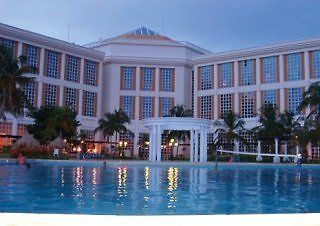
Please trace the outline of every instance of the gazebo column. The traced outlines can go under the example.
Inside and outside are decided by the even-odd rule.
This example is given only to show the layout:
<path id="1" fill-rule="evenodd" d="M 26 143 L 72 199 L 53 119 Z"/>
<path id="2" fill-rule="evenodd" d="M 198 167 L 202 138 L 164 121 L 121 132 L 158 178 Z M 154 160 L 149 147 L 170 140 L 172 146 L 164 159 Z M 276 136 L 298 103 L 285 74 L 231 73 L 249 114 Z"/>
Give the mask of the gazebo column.
<path id="1" fill-rule="evenodd" d="M 258 155 L 256 156 L 256 160 L 257 162 L 261 162 L 262 161 L 261 150 L 261 142 L 262 141 L 258 140 L 258 144 L 257 149 Z"/>
<path id="2" fill-rule="evenodd" d="M 157 126 L 155 125 L 153 126 L 152 127 L 152 142 L 153 140 L 152 145 L 152 162 L 155 162 L 156 161 L 157 149 Z"/>
<path id="3" fill-rule="evenodd" d="M 190 131 L 190 162 L 193 162 L 194 160 L 194 131 L 192 128 Z"/>
<path id="4" fill-rule="evenodd" d="M 198 156 L 199 148 L 199 143 L 198 145 L 199 141 L 199 138 L 198 133 L 199 135 L 198 129 L 195 129 L 195 134 L 194 138 L 195 140 L 194 144 L 195 142 L 194 151 L 194 162 L 198 162 L 199 160 Z"/>
<path id="5" fill-rule="evenodd" d="M 204 127 L 204 135 L 203 133 L 204 137 L 204 160 L 203 158 L 204 162 L 207 162 L 207 158 L 208 146 L 208 138 L 207 129 L 208 128 Z"/>
<path id="6" fill-rule="evenodd" d="M 155 150 L 157 154 L 157 158 L 156 156 L 157 162 L 161 162 L 161 135 L 162 133 L 161 128 L 158 124 L 156 131 L 156 150 Z"/>
<path id="7" fill-rule="evenodd" d="M 278 138 L 276 138 L 274 139 L 275 143 L 275 155 L 273 159 L 274 164 L 275 163 L 279 163 L 280 162 L 280 158 L 278 154 L 278 145 L 279 141 Z"/>
<path id="8" fill-rule="evenodd" d="M 153 137 L 154 139 L 153 134 L 153 130 L 154 126 L 153 125 L 149 134 L 149 161 L 151 161 L 152 163 L 153 159 L 153 145 L 154 141 Z"/>
<path id="9" fill-rule="evenodd" d="M 206 141 L 205 142 L 206 137 L 205 132 L 206 134 L 205 127 L 203 126 L 201 126 L 200 135 L 200 162 L 204 162 L 205 161 Z"/>

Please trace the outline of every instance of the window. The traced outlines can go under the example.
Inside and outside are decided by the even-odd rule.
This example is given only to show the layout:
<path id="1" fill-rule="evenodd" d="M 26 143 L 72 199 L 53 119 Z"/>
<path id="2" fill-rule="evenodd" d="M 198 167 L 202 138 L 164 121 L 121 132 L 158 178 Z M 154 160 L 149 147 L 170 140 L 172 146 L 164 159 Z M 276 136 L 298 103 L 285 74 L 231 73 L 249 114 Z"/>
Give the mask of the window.
<path id="1" fill-rule="evenodd" d="M 207 90 L 213 88 L 212 85 L 212 79 L 211 70 L 211 66 L 204 66 L 200 68 L 201 76 L 201 80 L 200 82 L 201 86 L 201 90 Z"/>
<path id="2" fill-rule="evenodd" d="M 152 113 L 153 105 L 152 97 L 143 97 L 141 98 L 142 102 L 141 100 L 142 112 L 142 119 L 144 119 L 152 117 Z"/>
<path id="3" fill-rule="evenodd" d="M 212 96 L 201 96 L 201 99 L 200 104 L 201 102 L 200 111 L 200 117 L 203 118 L 208 119 L 212 119 Z"/>
<path id="4" fill-rule="evenodd" d="M 256 148 L 257 144 L 256 143 L 254 140 L 254 133 L 252 132 L 240 132 L 240 135 L 247 141 L 247 145 L 244 145 L 240 140 L 239 145 L 239 151 L 246 152 L 256 152 Z"/>
<path id="5" fill-rule="evenodd" d="M 13 57 L 15 57 L 14 55 L 17 49 L 16 50 L 17 46 L 16 48 L 16 42 L 12 40 L 4 38 L 1 38 L 0 41 L 1 41 L 0 43 L 2 47 L 9 49 L 10 53 Z"/>
<path id="6" fill-rule="evenodd" d="M 320 146 L 314 146 L 313 144 L 312 149 L 312 159 L 317 160 L 319 160 L 320 158 Z"/>
<path id="7" fill-rule="evenodd" d="M 288 109 L 289 111 L 295 113 L 293 114 L 297 114 L 301 113 L 297 110 L 297 108 L 300 104 L 302 100 L 302 88 L 290 88 L 286 91 L 288 91 Z"/>
<path id="8" fill-rule="evenodd" d="M 224 118 L 231 110 L 232 112 L 232 94 L 224 94 L 220 95 L 220 112 L 221 118 Z"/>
<path id="9" fill-rule="evenodd" d="M 266 105 L 272 105 L 275 109 L 277 106 L 277 90 L 265 90 L 267 91 L 263 91 L 263 95 L 264 99 L 263 98 L 263 103 L 266 107 Z"/>
<path id="10" fill-rule="evenodd" d="M 241 93 L 241 117 L 244 118 L 252 118 L 254 117 L 255 109 L 255 104 L 254 97 L 255 93 L 253 92 L 249 92 L 247 93 Z"/>
<path id="11" fill-rule="evenodd" d="M 142 67 L 142 80 L 141 82 L 142 86 L 142 90 L 148 90 L 150 91 L 154 89 L 153 87 L 154 77 L 154 70 L 156 69 L 152 68 L 148 68 L 144 67 L 143 69 Z"/>
<path id="12" fill-rule="evenodd" d="M 311 77 L 314 78 L 320 78 L 320 50 L 316 50 L 318 51 L 313 51 L 312 54 L 312 73 Z"/>
<path id="13" fill-rule="evenodd" d="M 68 81 L 77 82 L 79 81 L 80 67 L 80 58 L 74 56 L 66 55 L 66 74 L 65 79 Z"/>
<path id="14" fill-rule="evenodd" d="M 134 105 L 133 107 L 134 101 L 133 102 L 134 98 L 133 96 L 132 96 L 123 96 L 119 97 L 121 98 L 121 104 L 120 108 L 125 112 L 127 116 L 131 119 L 133 118 L 133 113 Z"/>
<path id="15" fill-rule="evenodd" d="M 277 70 L 276 61 L 276 57 L 264 57 L 266 58 L 262 58 L 263 64 L 263 83 L 273 83 L 277 82 Z"/>
<path id="16" fill-rule="evenodd" d="M 83 92 L 84 102 L 83 100 L 84 106 L 84 110 L 83 115 L 86 116 L 95 117 L 95 112 L 96 96 L 94 92 L 86 91 Z"/>
<path id="17" fill-rule="evenodd" d="M 70 88 L 66 87 L 65 90 L 65 105 L 66 107 L 70 107 L 73 111 L 77 112 L 78 111 L 77 106 L 78 108 L 78 94 L 77 89 L 73 88 Z"/>
<path id="18" fill-rule="evenodd" d="M 58 87 L 56 85 L 48 84 L 44 84 L 45 88 L 44 103 L 45 106 L 49 106 L 53 107 L 57 105 L 57 95 Z"/>
<path id="19" fill-rule="evenodd" d="M 26 102 L 24 106 L 25 107 L 27 107 L 27 104 L 31 105 L 31 106 L 35 106 L 35 95 L 36 83 L 34 81 L 30 81 L 32 82 L 29 82 L 25 84 L 24 84 L 23 88 L 24 94 L 27 100 L 27 103 Z"/>
<path id="20" fill-rule="evenodd" d="M 241 72 L 241 85 L 243 86 L 254 85 L 255 80 L 254 76 L 254 60 L 245 60 L 240 62 Z"/>
<path id="21" fill-rule="evenodd" d="M 171 92 L 175 89 L 172 88 L 174 87 L 173 80 L 173 70 L 175 69 L 169 68 L 164 68 L 160 70 L 161 72 L 161 84 L 160 91 Z"/>
<path id="22" fill-rule="evenodd" d="M 233 64 L 231 63 L 224 63 L 222 64 L 221 64 L 219 68 L 220 68 L 220 75 L 219 84 L 219 88 L 224 88 L 233 86 L 232 85 L 232 68 Z"/>
<path id="23" fill-rule="evenodd" d="M 134 90 L 134 72 L 135 68 L 133 67 L 122 67 L 122 87 L 120 87 L 124 90 Z"/>
<path id="24" fill-rule="evenodd" d="M 168 116 L 170 114 L 170 110 L 173 106 L 173 98 L 169 97 L 160 97 L 160 116 Z"/>
<path id="25" fill-rule="evenodd" d="M 85 66 L 84 83 L 90 85 L 94 86 L 97 85 L 98 69 L 98 63 L 90 60 L 86 60 Z"/>
<path id="26" fill-rule="evenodd" d="M 32 45 L 26 44 L 25 45 L 25 50 L 24 54 L 26 57 L 26 63 L 28 66 L 32 66 L 37 68 L 38 67 L 39 57 L 40 49 L 37 47 Z"/>
<path id="27" fill-rule="evenodd" d="M 134 146 L 134 134 L 128 131 L 127 132 L 123 132 L 119 133 L 119 141 L 123 143 L 120 143 L 121 145 L 122 150 L 133 150 Z M 131 151 L 131 155 L 133 154 Z"/>
<path id="28" fill-rule="evenodd" d="M 0 122 L 0 134 L 3 135 L 12 135 L 12 123 L 6 122 Z M 12 138 L 7 137 L 4 137 L 0 138 L 0 147 L 12 145 Z"/>
<path id="29" fill-rule="evenodd" d="M 60 53 L 54 51 L 48 50 L 46 50 L 46 68 L 45 72 L 47 77 L 55 78 L 59 78 L 59 70 L 60 62 L 59 64 L 60 58 Z"/>
<path id="30" fill-rule="evenodd" d="M 287 81 L 292 81 L 301 80 L 302 78 L 302 71 L 301 58 L 301 54 L 299 53 L 293 53 L 295 54 L 290 54 L 286 55 L 287 67 Z"/>
<path id="31" fill-rule="evenodd" d="M 23 124 L 18 124 L 17 129 L 17 136 L 21 136 L 25 135 L 25 134 L 27 130 L 27 125 Z"/>

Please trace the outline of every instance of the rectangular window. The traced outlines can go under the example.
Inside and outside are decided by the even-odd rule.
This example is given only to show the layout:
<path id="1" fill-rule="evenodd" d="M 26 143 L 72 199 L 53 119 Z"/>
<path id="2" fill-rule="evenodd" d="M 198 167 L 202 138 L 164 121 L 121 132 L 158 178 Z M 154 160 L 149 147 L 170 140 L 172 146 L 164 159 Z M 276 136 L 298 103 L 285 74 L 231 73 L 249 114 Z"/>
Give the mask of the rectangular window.
<path id="1" fill-rule="evenodd" d="M 119 133 L 119 141 L 123 142 L 119 144 L 121 145 L 120 149 L 121 148 L 124 150 L 130 150 L 132 151 L 134 147 L 134 134 L 132 132 L 126 131 L 128 132 L 123 132 Z M 131 151 L 131 155 L 133 154 Z"/>
<path id="2" fill-rule="evenodd" d="M 200 109 L 201 109 L 200 113 L 200 117 L 206 119 L 212 119 L 212 96 L 201 96 L 201 102 L 200 100 L 201 104 Z"/>
<path id="3" fill-rule="evenodd" d="M 263 63 L 263 83 L 273 83 L 277 82 L 277 72 L 276 57 L 272 56 L 274 57 L 266 57 L 261 59 Z"/>
<path id="4" fill-rule="evenodd" d="M 313 51 L 312 54 L 312 73 L 311 77 L 314 78 L 320 78 L 320 50 L 316 50 L 318 51 Z"/>
<path id="5" fill-rule="evenodd" d="M 131 119 L 133 118 L 133 113 L 132 115 L 134 107 L 133 104 L 134 103 L 133 98 L 135 97 L 131 96 L 122 96 L 120 97 L 121 99 L 121 109 L 125 112 L 127 116 Z"/>
<path id="6" fill-rule="evenodd" d="M 254 139 L 254 133 L 252 132 L 240 132 L 240 135 L 245 139 L 247 143 L 246 145 L 242 142 L 240 140 L 239 145 L 239 151 L 246 152 L 256 152 L 256 147 L 257 145 Z"/>
<path id="7" fill-rule="evenodd" d="M 39 60 L 40 47 L 39 49 L 39 47 L 27 44 L 25 44 L 24 53 L 24 54 L 26 58 L 26 64 L 29 66 L 36 67 L 37 69 L 40 58 Z"/>
<path id="8" fill-rule="evenodd" d="M 120 87 L 124 90 L 134 90 L 134 72 L 135 68 L 133 67 L 122 67 L 122 87 Z"/>
<path id="9" fill-rule="evenodd" d="M 86 60 L 85 62 L 85 66 L 84 83 L 90 85 L 95 86 L 97 85 L 98 71 L 98 63 L 90 60 Z"/>
<path id="10" fill-rule="evenodd" d="M 255 67 L 254 60 L 245 60 L 240 62 L 241 72 L 240 70 L 241 76 L 241 86 L 245 86 L 254 85 L 255 80 L 254 75 L 255 77 L 254 70 L 255 72 L 254 65 Z"/>
<path id="11" fill-rule="evenodd" d="M 255 93 L 253 92 L 248 92 L 246 93 L 241 93 L 241 117 L 244 118 L 252 118 L 254 117 L 255 109 L 255 99 L 254 97 Z"/>
<path id="12" fill-rule="evenodd" d="M 171 92 L 173 91 L 173 75 L 174 77 L 173 70 L 175 69 L 169 68 L 163 68 L 159 71 L 161 71 L 161 84 L 160 91 Z"/>
<path id="13" fill-rule="evenodd" d="M 154 89 L 153 87 L 154 79 L 154 73 L 155 69 L 153 68 L 149 68 L 145 67 L 143 68 L 142 69 L 142 77 L 141 82 L 142 86 L 141 89 L 146 91 L 150 91 Z"/>
<path id="14" fill-rule="evenodd" d="M 220 112 L 221 118 L 224 118 L 231 110 L 232 112 L 232 94 L 221 94 L 220 97 Z"/>
<path id="15" fill-rule="evenodd" d="M 60 53 L 50 50 L 46 50 L 46 65 L 45 76 L 53 78 L 59 78 L 59 70 L 60 62 L 59 64 L 60 58 Z"/>
<path id="16" fill-rule="evenodd" d="M 275 109 L 277 106 L 277 90 L 265 90 L 267 91 L 263 91 L 263 103 L 266 107 L 266 105 L 272 105 Z"/>
<path id="17" fill-rule="evenodd" d="M 57 105 L 57 95 L 58 89 L 56 85 L 48 84 L 44 84 L 45 88 L 44 103 L 45 106 L 49 106 L 53 107 Z"/>
<path id="18" fill-rule="evenodd" d="M 204 66 L 200 68 L 201 76 L 201 90 L 208 90 L 213 88 L 212 85 L 212 83 L 211 66 Z"/>
<path id="19" fill-rule="evenodd" d="M 10 55 L 11 53 L 12 57 L 15 57 L 15 54 L 17 50 L 16 41 L 4 38 L 0 38 L 0 46 L 1 46 L 10 50 Z"/>
<path id="20" fill-rule="evenodd" d="M 169 116 L 171 108 L 173 107 L 173 98 L 169 97 L 160 97 L 160 115 L 161 117 L 168 116 Z"/>
<path id="21" fill-rule="evenodd" d="M 73 82 L 79 82 L 80 66 L 80 58 L 74 56 L 68 55 L 66 55 L 66 73 L 65 80 Z"/>
<path id="22" fill-rule="evenodd" d="M 219 71 L 220 69 L 219 76 L 220 74 L 219 83 L 219 88 L 224 88 L 231 87 L 232 85 L 232 68 L 233 64 L 231 63 L 224 63 L 220 65 L 219 66 Z"/>
<path id="23" fill-rule="evenodd" d="M 297 114 L 301 113 L 297 110 L 297 108 L 300 104 L 302 100 L 302 88 L 289 88 L 288 90 L 287 88 L 288 96 L 288 109 L 289 111 L 295 113 L 293 114 Z"/>
<path id="24" fill-rule="evenodd" d="M 17 131 L 17 136 L 21 136 L 25 135 L 25 134 L 27 130 L 27 125 L 23 124 L 18 124 Z"/>
<path id="25" fill-rule="evenodd" d="M 78 111 L 77 106 L 78 108 L 78 100 L 77 89 L 73 88 L 70 88 L 66 87 L 65 90 L 65 106 L 70 108 L 74 111 L 76 112 Z"/>
<path id="26" fill-rule="evenodd" d="M 84 116 L 95 117 L 95 112 L 96 96 L 94 92 L 86 91 L 84 91 L 83 94 L 84 101 L 83 102 L 84 106 L 84 110 L 83 114 Z"/>
<path id="27" fill-rule="evenodd" d="M 24 84 L 23 88 L 24 94 L 27 100 L 25 104 L 25 107 L 27 107 L 27 103 L 28 104 L 32 106 L 35 106 L 35 95 L 36 83 L 34 81 L 30 81 L 32 82 L 29 82 L 25 84 Z"/>
<path id="28" fill-rule="evenodd" d="M 142 119 L 144 119 L 152 117 L 152 113 L 153 105 L 152 107 L 153 103 L 152 105 L 153 100 L 152 102 L 152 97 L 142 97 L 141 100 L 142 100 L 141 104 L 142 108 Z"/>
<path id="29" fill-rule="evenodd" d="M 295 54 L 290 54 L 286 55 L 286 63 L 287 69 L 286 67 L 287 73 L 287 81 L 292 81 L 301 80 L 302 78 L 302 63 L 301 54 L 299 53 L 293 53 Z"/>

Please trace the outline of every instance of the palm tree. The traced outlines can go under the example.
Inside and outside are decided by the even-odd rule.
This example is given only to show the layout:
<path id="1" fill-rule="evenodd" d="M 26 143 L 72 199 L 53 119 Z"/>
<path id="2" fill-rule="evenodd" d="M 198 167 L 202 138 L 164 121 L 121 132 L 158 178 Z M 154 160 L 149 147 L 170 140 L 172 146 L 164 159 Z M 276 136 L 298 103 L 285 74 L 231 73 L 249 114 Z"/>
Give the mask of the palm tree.
<path id="1" fill-rule="evenodd" d="M 258 140 L 262 141 L 265 145 L 262 147 L 266 147 L 268 151 L 274 147 L 274 139 L 276 138 L 280 139 L 283 135 L 284 126 L 280 118 L 277 114 L 277 109 L 272 105 L 269 104 L 262 107 L 261 112 L 259 119 L 259 121 L 260 125 L 252 129 L 255 135 L 255 139 Z"/>
<path id="2" fill-rule="evenodd" d="M 304 108 L 309 106 L 309 107 L 313 108 L 307 117 L 308 118 L 311 116 L 318 118 L 320 117 L 320 82 L 314 82 L 308 89 L 308 90 L 303 93 L 303 96 L 302 101 L 298 108 L 300 111 Z"/>
<path id="3" fill-rule="evenodd" d="M 169 113 L 170 114 L 165 117 L 191 117 L 193 116 L 192 111 L 191 109 L 185 109 L 186 106 L 184 105 L 177 105 L 175 106 L 174 107 L 170 109 Z"/>
<path id="4" fill-rule="evenodd" d="M 116 142 L 118 139 L 118 134 L 120 133 L 129 132 L 131 131 L 126 128 L 125 124 L 129 124 L 130 123 L 130 119 L 122 109 L 118 109 L 120 110 L 116 110 L 112 113 L 106 113 L 103 118 L 98 121 L 99 126 L 95 129 L 95 133 L 99 131 L 102 131 L 103 135 L 107 140 L 108 143 L 110 138 L 110 137 L 114 135 L 115 133 L 116 137 Z"/>
<path id="5" fill-rule="evenodd" d="M 27 73 L 36 73 L 36 68 L 26 65 L 26 56 L 21 56 L 16 59 L 13 57 L 10 50 L 2 47 L 0 49 L 0 119 L 6 119 L 5 112 L 11 113 L 16 117 L 24 115 L 24 104 L 28 101 L 25 95 L 24 96 L 23 86 L 28 83 L 32 81 L 32 78 L 24 76 Z"/>
<path id="6" fill-rule="evenodd" d="M 240 132 L 244 130 L 245 121 L 244 121 L 237 115 L 234 112 L 230 111 L 224 116 L 222 121 L 216 121 L 215 124 L 219 127 L 215 132 L 218 137 L 218 143 L 222 144 L 225 140 L 227 143 L 227 148 L 229 149 L 233 149 L 233 143 L 236 141 L 240 141 L 246 145 L 247 141 L 241 136 Z"/>

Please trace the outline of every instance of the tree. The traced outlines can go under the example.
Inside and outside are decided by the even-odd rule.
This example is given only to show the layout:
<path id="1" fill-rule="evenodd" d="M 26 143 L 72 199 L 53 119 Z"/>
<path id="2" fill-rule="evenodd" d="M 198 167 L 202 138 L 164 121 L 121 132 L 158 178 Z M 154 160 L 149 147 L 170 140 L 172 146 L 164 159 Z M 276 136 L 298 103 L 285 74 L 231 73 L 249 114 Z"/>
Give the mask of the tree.
<path id="1" fill-rule="evenodd" d="M 226 141 L 228 150 L 229 149 L 233 149 L 233 145 L 234 141 L 240 141 L 244 143 L 246 146 L 247 142 L 241 135 L 240 132 L 246 129 L 244 129 L 245 122 L 237 115 L 234 112 L 230 111 L 222 118 L 224 120 L 220 121 L 216 121 L 215 124 L 219 127 L 215 132 L 218 137 L 219 143 L 221 144 L 225 142 L 223 141 Z"/>
<path id="2" fill-rule="evenodd" d="M 310 107 L 312 108 L 311 111 L 307 117 L 308 118 L 312 116 L 316 117 L 314 118 L 319 118 L 320 116 L 320 82 L 314 82 L 308 89 L 308 90 L 303 93 L 302 101 L 297 109 L 301 111 L 303 108 Z"/>
<path id="3" fill-rule="evenodd" d="M 185 105 L 177 105 L 175 106 L 174 107 L 170 109 L 169 113 L 170 114 L 165 117 L 191 117 L 193 116 L 192 111 L 191 109 L 185 109 Z"/>
<path id="4" fill-rule="evenodd" d="M 69 108 L 57 107 L 44 107 L 44 106 L 39 109 L 32 110 L 28 116 L 34 119 L 34 124 L 28 127 L 29 133 L 33 134 L 35 138 L 39 140 L 41 144 L 45 144 L 53 140 L 58 136 L 60 136 L 68 140 L 73 139 L 77 134 L 77 128 L 80 124 L 76 119 L 77 113 L 73 111 Z"/>
<path id="5" fill-rule="evenodd" d="M 98 121 L 98 126 L 95 130 L 95 133 L 99 131 L 102 131 L 103 135 L 107 140 L 109 142 L 110 137 L 114 135 L 115 133 L 116 137 L 116 140 L 118 140 L 118 134 L 121 133 L 128 132 L 132 132 L 126 128 L 125 124 L 129 124 L 130 123 L 130 119 L 122 109 L 118 109 L 120 110 L 116 110 L 112 113 L 106 113 L 103 118 Z"/>
<path id="6" fill-rule="evenodd" d="M 281 121 L 280 117 L 277 113 L 277 109 L 270 104 L 267 104 L 261 108 L 261 113 L 259 117 L 259 121 L 260 125 L 252 129 L 252 130 L 255 134 L 255 139 L 261 141 L 265 144 L 262 146 L 267 148 L 267 150 L 268 150 L 274 147 L 274 139 L 277 138 L 279 139 L 283 137 L 284 125 Z"/>
<path id="7" fill-rule="evenodd" d="M 0 50 L 0 119 L 6 119 L 5 112 L 12 113 L 16 117 L 24 115 L 24 106 L 28 101 L 24 93 L 23 88 L 24 85 L 32 81 L 33 79 L 24 75 L 30 73 L 36 73 L 36 68 L 26 65 L 26 56 L 21 56 L 16 59 L 12 56 L 10 49 L 5 48 L 1 47 Z"/>

